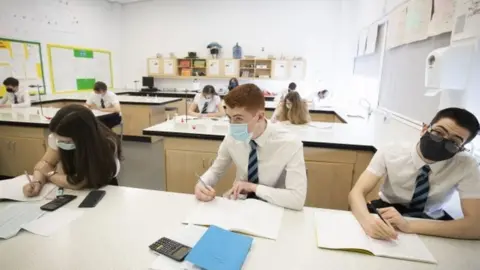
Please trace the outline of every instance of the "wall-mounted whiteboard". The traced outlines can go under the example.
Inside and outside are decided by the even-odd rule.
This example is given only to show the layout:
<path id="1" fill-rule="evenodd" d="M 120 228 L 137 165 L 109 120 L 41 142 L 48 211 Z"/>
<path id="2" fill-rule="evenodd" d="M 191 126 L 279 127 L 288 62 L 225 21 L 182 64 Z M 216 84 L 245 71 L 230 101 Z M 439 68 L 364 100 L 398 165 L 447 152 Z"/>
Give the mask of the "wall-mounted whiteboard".
<path id="1" fill-rule="evenodd" d="M 0 84 L 6 77 L 13 77 L 19 80 L 21 88 L 27 89 L 29 85 L 45 85 L 42 58 L 41 47 L 40 43 L 36 42 L 4 38 L 0 38 Z M 5 86 L 0 85 L 0 96 L 5 95 Z M 45 87 L 40 88 L 41 93 L 45 93 Z M 37 94 L 37 89 L 33 89 L 29 91 Z"/>
<path id="2" fill-rule="evenodd" d="M 52 92 L 56 93 L 88 90 L 92 90 L 95 82 L 100 81 L 106 83 L 109 88 L 113 88 L 113 80 L 111 54 L 109 51 L 85 48 L 74 47 L 48 44 L 47 46 L 49 63 Z"/>

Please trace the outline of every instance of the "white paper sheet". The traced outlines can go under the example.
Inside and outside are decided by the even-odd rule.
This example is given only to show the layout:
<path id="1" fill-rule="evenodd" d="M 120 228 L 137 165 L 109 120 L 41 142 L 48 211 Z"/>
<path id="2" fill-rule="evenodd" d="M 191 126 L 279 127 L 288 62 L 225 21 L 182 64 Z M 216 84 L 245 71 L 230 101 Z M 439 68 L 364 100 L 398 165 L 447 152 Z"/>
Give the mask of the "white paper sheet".
<path id="1" fill-rule="evenodd" d="M 190 225 L 188 225 L 181 228 L 176 232 L 166 236 L 167 237 L 182 244 L 192 247 L 197 243 L 206 231 L 208 229 L 205 227 Z M 199 269 L 189 264 L 180 263 L 173 260 L 163 255 L 159 255 L 155 260 L 150 267 L 150 269 L 157 270 L 166 270 L 195 269 Z M 156 241 L 155 239 L 151 242 Z"/>
<path id="2" fill-rule="evenodd" d="M 39 195 L 35 197 L 25 197 L 23 193 L 23 186 L 29 182 L 25 175 L 21 175 L 14 178 L 0 181 L 0 199 L 6 199 L 18 201 L 38 201 L 42 200 L 50 193 L 56 191 L 56 187 L 53 183 L 48 183 L 44 185 Z"/>
<path id="3" fill-rule="evenodd" d="M 368 32 L 366 44 L 365 54 L 371 54 L 375 53 L 378 35 L 378 24 L 374 24 L 369 27 Z"/>
<path id="4" fill-rule="evenodd" d="M 148 73 L 152 75 L 159 75 L 160 73 L 160 65 L 159 67 L 160 62 L 159 59 L 149 59 L 148 62 Z"/>
<path id="5" fill-rule="evenodd" d="M 235 61 L 233 60 L 224 60 L 224 70 L 225 76 L 233 77 L 237 76 L 236 71 Z"/>
<path id="6" fill-rule="evenodd" d="M 453 41 L 471 38 L 480 36 L 480 0 L 456 0 L 455 5 L 455 19 L 452 40 Z"/>
<path id="7" fill-rule="evenodd" d="M 405 39 L 406 43 L 409 43 L 421 40 L 428 39 L 428 30 L 431 18 L 432 6 L 432 0 L 412 0 L 408 2 L 407 13 Z"/>
<path id="8" fill-rule="evenodd" d="M 6 78 L 12 76 L 12 72 L 11 68 L 9 64 L 4 64 L 0 63 L 0 78 Z"/>
<path id="9" fill-rule="evenodd" d="M 55 92 L 67 91 L 71 91 L 77 89 L 76 83 L 75 66 L 74 57 L 73 53 L 71 49 L 55 48 L 51 48 L 51 54 L 53 70 L 50 72 L 54 72 L 53 73 Z"/>
<path id="10" fill-rule="evenodd" d="M 220 75 L 219 68 L 219 64 L 220 66 L 219 60 L 209 60 L 207 63 L 208 67 L 207 74 L 209 76 L 218 76 Z"/>
<path id="11" fill-rule="evenodd" d="M 9 52 L 7 49 L 0 48 L 0 63 L 10 63 L 11 59 Z"/>
<path id="12" fill-rule="evenodd" d="M 110 60 L 110 54 L 106 53 L 104 53 L 94 52 L 94 57 L 92 60 L 95 66 L 94 75 L 97 81 L 101 81 L 105 82 L 109 87 L 111 83 L 111 79 Z"/>
<path id="13" fill-rule="evenodd" d="M 287 78 L 287 75 L 288 65 L 287 61 L 279 60 L 275 60 L 274 63 L 274 78 L 282 79 Z"/>
<path id="14" fill-rule="evenodd" d="M 6 208 L 0 211 L 0 238 L 7 239 L 12 237 L 16 235 L 20 230 L 21 226 L 34 220 L 40 217 L 44 212 L 40 208 L 41 204 L 21 203 L 15 203 L 10 205 Z"/>
<path id="15" fill-rule="evenodd" d="M 46 237 L 50 236 L 62 228 L 67 226 L 71 222 L 77 219 L 82 215 L 83 215 L 83 211 L 78 209 L 60 208 L 53 212 L 46 213 L 41 217 L 26 224 L 22 225 L 22 228 L 32 233 L 39 235 L 46 236 Z"/>
<path id="16" fill-rule="evenodd" d="M 24 60 L 26 59 L 25 51 L 23 43 L 14 42 L 10 42 L 12 51 L 13 59 Z"/>
<path id="17" fill-rule="evenodd" d="M 435 36 L 444 33 L 449 32 L 453 30 L 455 9 L 455 0 L 434 0 L 434 13 L 432 19 L 429 24 L 428 35 L 431 36 Z"/>
<path id="18" fill-rule="evenodd" d="M 175 75 L 174 68 L 174 60 L 172 59 L 164 59 L 164 64 L 163 62 L 164 68 L 164 75 Z"/>
<path id="19" fill-rule="evenodd" d="M 402 5 L 395 10 L 389 17 L 388 26 L 387 39 L 386 44 L 387 50 L 405 44 L 406 21 L 407 13 L 407 5 Z"/>

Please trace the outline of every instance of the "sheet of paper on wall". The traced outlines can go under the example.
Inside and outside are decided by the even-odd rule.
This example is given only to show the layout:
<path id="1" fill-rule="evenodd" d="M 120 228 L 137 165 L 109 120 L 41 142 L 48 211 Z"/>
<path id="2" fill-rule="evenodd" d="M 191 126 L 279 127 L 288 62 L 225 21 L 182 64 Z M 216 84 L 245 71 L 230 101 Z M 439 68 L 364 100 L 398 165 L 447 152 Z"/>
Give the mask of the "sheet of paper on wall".
<path id="1" fill-rule="evenodd" d="M 9 50 L 0 47 L 0 64 L 3 63 L 8 63 L 12 60 L 11 59 L 10 55 Z"/>
<path id="2" fill-rule="evenodd" d="M 406 22 L 405 35 L 405 42 L 410 43 L 418 41 L 428 39 L 428 31 L 432 13 L 432 0 L 412 0 L 408 2 Z"/>
<path id="3" fill-rule="evenodd" d="M 9 64 L 4 64 L 0 63 L 0 78 L 6 78 L 12 76 L 12 72 L 11 67 Z"/>
<path id="4" fill-rule="evenodd" d="M 366 45 L 365 54 L 371 54 L 375 53 L 376 49 L 377 40 L 378 36 L 378 24 L 373 24 L 368 28 L 368 32 Z"/>
<path id="5" fill-rule="evenodd" d="M 429 24 L 428 32 L 428 36 L 434 36 L 449 32 L 453 30 L 454 17 L 455 13 L 455 0 L 434 0 L 434 13 L 432 19 Z"/>
<path id="6" fill-rule="evenodd" d="M 39 78 L 39 75 L 37 71 L 37 64 L 34 59 L 30 59 L 30 57 L 25 63 L 26 78 L 29 79 L 34 79 Z"/>
<path id="7" fill-rule="evenodd" d="M 474 37 L 480 37 L 480 27 L 478 27 L 480 24 L 480 0 L 456 0 L 455 5 L 455 15 L 453 31 L 452 36 L 452 41 L 462 40 Z"/>
<path id="8" fill-rule="evenodd" d="M 110 54 L 108 53 L 98 52 L 94 52 L 94 59 L 91 59 L 94 61 L 95 65 L 95 71 L 94 76 L 95 74 L 95 80 L 105 82 L 109 87 L 111 84 L 111 80 L 110 59 Z"/>
<path id="9" fill-rule="evenodd" d="M 160 72 L 159 71 L 160 65 L 159 67 L 160 62 L 159 59 L 155 58 L 156 59 L 149 59 L 148 62 L 148 70 L 149 74 L 153 74 L 153 75 L 157 74 L 157 76 Z"/>
<path id="10" fill-rule="evenodd" d="M 367 41 L 368 35 L 368 29 L 363 29 L 360 33 L 358 42 L 357 47 L 357 56 L 363 56 L 365 53 Z"/>
<path id="11" fill-rule="evenodd" d="M 164 62 L 164 74 L 167 75 L 175 75 L 174 70 L 174 64 L 172 59 L 165 59 Z"/>
<path id="12" fill-rule="evenodd" d="M 11 42 L 11 47 L 13 58 L 14 59 L 20 59 L 25 60 L 26 58 L 25 52 L 25 48 L 23 43 L 13 42 Z"/>
<path id="13" fill-rule="evenodd" d="M 387 49 L 391 49 L 398 46 L 405 44 L 405 37 L 407 10 L 407 5 L 405 4 L 393 11 L 389 18 L 388 25 L 388 30 L 386 44 Z"/>
<path id="14" fill-rule="evenodd" d="M 219 60 L 211 60 L 209 61 L 208 62 L 208 69 L 207 74 L 211 76 L 216 76 L 220 75 L 219 68 Z"/>
<path id="15" fill-rule="evenodd" d="M 232 76 L 232 77 L 236 76 L 235 68 L 235 64 L 234 60 L 224 60 L 224 70 L 225 76 Z"/>
<path id="16" fill-rule="evenodd" d="M 26 77 L 25 66 L 24 61 L 25 63 L 24 59 L 18 59 L 16 58 L 11 61 L 12 75 L 13 76 L 18 79 L 25 79 Z"/>

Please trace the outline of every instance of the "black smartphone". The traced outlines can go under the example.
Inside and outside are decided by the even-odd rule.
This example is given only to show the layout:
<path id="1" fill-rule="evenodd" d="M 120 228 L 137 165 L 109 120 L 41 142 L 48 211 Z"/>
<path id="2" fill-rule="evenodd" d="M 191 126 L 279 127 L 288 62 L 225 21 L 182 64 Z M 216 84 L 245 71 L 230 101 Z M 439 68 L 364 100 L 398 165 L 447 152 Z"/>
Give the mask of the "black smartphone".
<path id="1" fill-rule="evenodd" d="M 101 190 L 94 190 L 90 192 L 81 203 L 79 206 L 81 208 L 92 208 L 96 206 L 101 199 L 105 196 L 106 192 L 107 191 Z"/>
<path id="2" fill-rule="evenodd" d="M 59 208 L 71 201 L 75 199 L 78 196 L 70 195 L 62 195 L 60 196 L 48 203 L 40 207 L 41 210 L 48 211 L 54 211 Z"/>

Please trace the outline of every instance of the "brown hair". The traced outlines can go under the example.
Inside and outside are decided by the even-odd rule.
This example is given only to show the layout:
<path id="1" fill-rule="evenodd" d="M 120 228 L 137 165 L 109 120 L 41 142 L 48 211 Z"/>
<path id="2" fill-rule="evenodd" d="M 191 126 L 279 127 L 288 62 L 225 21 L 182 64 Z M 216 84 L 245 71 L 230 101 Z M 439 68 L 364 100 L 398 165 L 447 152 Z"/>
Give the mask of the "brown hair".
<path id="1" fill-rule="evenodd" d="M 259 88 L 259 87 L 254 84 L 244 84 L 236 87 L 232 90 L 224 97 L 224 101 L 226 105 L 231 108 L 238 108 L 236 107 L 244 108 L 251 112 L 255 112 L 259 110 L 265 110 L 265 101 L 263 93 Z"/>
<path id="2" fill-rule="evenodd" d="M 120 140 L 117 135 L 96 119 L 92 111 L 82 105 L 72 104 L 61 108 L 54 116 L 49 125 L 50 131 L 62 136 L 71 138 L 76 146 L 75 150 L 66 151 L 59 148 L 60 159 L 69 183 L 75 185 L 80 183 L 86 179 L 87 183 L 86 188 L 98 188 L 109 183 L 114 177 L 117 169 L 116 164 L 115 157 L 120 159 L 122 152 Z"/>
<path id="3" fill-rule="evenodd" d="M 298 92 L 294 91 L 290 91 L 286 96 L 281 108 L 281 111 L 279 117 L 279 121 L 289 121 L 293 124 L 300 125 L 308 123 L 310 120 L 308 109 L 306 102 L 302 100 Z M 286 106 L 287 104 L 287 100 L 291 102 L 292 107 L 289 110 Z"/>

